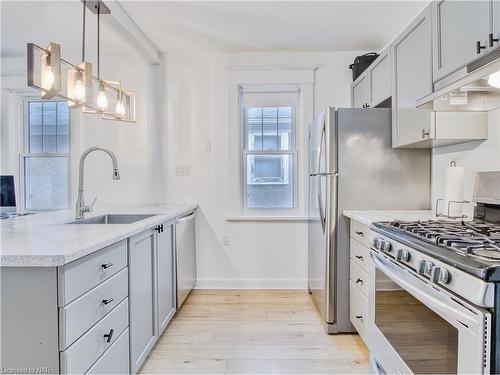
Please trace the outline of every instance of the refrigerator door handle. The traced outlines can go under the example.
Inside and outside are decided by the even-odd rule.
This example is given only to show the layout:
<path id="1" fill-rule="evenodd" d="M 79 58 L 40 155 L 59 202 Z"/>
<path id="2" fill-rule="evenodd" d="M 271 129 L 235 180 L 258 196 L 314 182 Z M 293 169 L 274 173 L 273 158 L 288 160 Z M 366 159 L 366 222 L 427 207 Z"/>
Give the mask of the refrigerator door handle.
<path id="1" fill-rule="evenodd" d="M 318 181 L 318 204 L 320 220 L 323 232 L 325 232 L 326 219 L 325 212 L 323 205 L 322 188 L 321 186 L 323 182 L 320 180 L 326 176 L 320 175 L 319 174 Z"/>
<path id="2" fill-rule="evenodd" d="M 320 174 L 326 172 L 326 164 L 325 167 L 325 171 L 321 171 L 321 158 L 323 147 L 324 142 L 326 137 L 326 121 L 324 117 L 323 116 L 322 122 L 323 120 L 322 126 L 320 140 L 318 147 L 317 156 L 317 168 L 316 173 Z"/>

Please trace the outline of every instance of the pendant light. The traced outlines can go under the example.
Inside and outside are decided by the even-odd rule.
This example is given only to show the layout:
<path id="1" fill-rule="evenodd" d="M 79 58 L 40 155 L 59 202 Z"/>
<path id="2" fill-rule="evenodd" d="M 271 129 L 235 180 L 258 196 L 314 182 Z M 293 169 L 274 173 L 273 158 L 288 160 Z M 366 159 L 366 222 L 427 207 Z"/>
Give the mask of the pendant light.
<path id="1" fill-rule="evenodd" d="M 81 107 L 83 114 L 100 114 L 103 119 L 126 122 L 136 122 L 136 96 L 134 92 L 124 90 L 120 81 L 115 81 L 102 79 L 100 73 L 100 15 L 112 13 L 102 0 L 81 0 L 83 4 L 82 19 L 82 50 L 81 63 L 77 65 L 61 58 L 61 46 L 56 43 L 50 43 L 45 49 L 33 43 L 27 43 L 27 85 L 40 91 L 42 99 L 51 99 L 55 97 L 68 101 L 68 108 Z M 92 75 L 92 65 L 85 60 L 86 14 L 87 9 L 97 15 L 97 77 Z M 63 91 L 61 74 L 64 70 L 66 77 L 66 87 Z M 111 104 L 107 95 L 113 95 Z M 94 97 L 96 84 L 98 91 Z M 111 105 L 114 110 L 107 110 Z"/>

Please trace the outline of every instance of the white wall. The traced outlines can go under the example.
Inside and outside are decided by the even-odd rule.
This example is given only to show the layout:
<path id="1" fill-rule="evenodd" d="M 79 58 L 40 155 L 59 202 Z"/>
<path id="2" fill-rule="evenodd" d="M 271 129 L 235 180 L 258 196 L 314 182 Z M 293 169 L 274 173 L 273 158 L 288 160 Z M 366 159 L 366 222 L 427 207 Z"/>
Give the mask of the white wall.
<path id="1" fill-rule="evenodd" d="M 445 171 L 451 161 L 456 161 L 457 165 L 465 168 L 465 179 L 464 200 L 472 200 L 475 178 L 475 173 L 479 171 L 496 171 L 500 170 L 500 109 L 489 112 L 489 130 L 488 139 L 482 142 L 473 142 L 438 148 L 434 149 L 432 153 L 432 187 L 433 205 L 437 198 L 442 198 L 444 193 L 445 177 Z M 464 213 L 470 217 L 473 217 L 473 204 L 467 204 Z"/>
<path id="2" fill-rule="evenodd" d="M 164 145 L 167 149 L 166 181 L 168 202 L 196 202 L 200 204 L 197 226 L 197 249 L 198 287 L 209 288 L 305 288 L 307 276 L 307 225 L 305 221 L 291 222 L 261 222 L 253 221 L 229 222 L 225 220 L 228 185 L 228 156 L 227 122 L 228 104 L 226 85 L 227 66 L 261 66 L 318 66 L 315 89 L 315 112 L 327 105 L 348 106 L 350 101 L 349 86 L 351 75 L 347 67 L 357 53 L 353 52 L 331 53 L 239 53 L 235 54 L 209 53 L 202 54 L 177 52 L 166 56 L 167 80 L 167 128 Z M 175 166 L 191 166 L 191 176 L 175 176 Z M 203 152 L 204 141 L 211 141 L 212 152 Z M 229 236 L 230 246 L 222 246 L 223 236 Z"/>

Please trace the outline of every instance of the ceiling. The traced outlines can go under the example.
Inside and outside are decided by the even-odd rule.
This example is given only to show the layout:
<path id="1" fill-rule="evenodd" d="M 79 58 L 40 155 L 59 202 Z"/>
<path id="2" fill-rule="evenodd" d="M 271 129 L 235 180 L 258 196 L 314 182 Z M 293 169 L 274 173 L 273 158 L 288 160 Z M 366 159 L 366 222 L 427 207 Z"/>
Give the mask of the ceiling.
<path id="1" fill-rule="evenodd" d="M 426 5 L 427 1 L 219 1 L 140 1 L 120 0 L 121 4 L 160 52 L 184 49 L 227 51 L 268 51 L 272 50 L 293 51 L 377 50 L 389 42 Z M 81 49 L 82 25 L 82 6 L 80 0 L 52 1 L 0 1 L 1 21 L 1 56 L 24 56 L 27 42 L 34 42 L 44 47 L 51 41 L 61 43 L 63 56 L 79 56 Z M 108 54 L 121 54 L 131 52 L 131 47 L 124 38 L 107 29 L 104 22 L 101 32 L 101 49 L 103 59 Z M 96 17 L 87 11 L 87 60 L 95 58 Z"/>
<path id="2" fill-rule="evenodd" d="M 294 51 L 370 50 L 382 48 L 407 25 L 429 1 L 352 1 L 203 1 L 199 2 L 187 1 L 123 1 L 122 5 L 161 52 L 176 49 L 196 48 L 226 51 L 262 51 L 275 50 Z"/>
<path id="3" fill-rule="evenodd" d="M 82 3 L 78 0 L 52 1 L 8 1 L 0 0 L 0 23 L 1 37 L 0 56 L 5 57 L 25 56 L 26 50 L 26 43 L 33 42 L 44 47 L 50 42 L 56 42 L 60 44 L 63 57 L 76 56 L 81 55 L 82 31 Z M 114 34 L 101 22 L 101 55 L 104 59 L 108 54 L 114 54 L 131 53 L 131 47 L 119 37 Z M 86 36 L 86 51 L 90 59 L 95 58 L 96 44 L 96 16 L 87 11 L 86 16 L 87 31 Z"/>

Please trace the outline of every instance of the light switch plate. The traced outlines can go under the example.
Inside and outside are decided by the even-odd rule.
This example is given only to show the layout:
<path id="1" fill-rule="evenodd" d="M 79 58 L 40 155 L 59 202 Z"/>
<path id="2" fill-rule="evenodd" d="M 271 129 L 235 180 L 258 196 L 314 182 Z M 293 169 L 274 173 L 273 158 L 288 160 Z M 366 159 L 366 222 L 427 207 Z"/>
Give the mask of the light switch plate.
<path id="1" fill-rule="evenodd" d="M 211 140 L 205 140 L 203 143 L 203 151 L 206 152 L 211 152 L 212 147 L 211 146 Z"/>
<path id="2" fill-rule="evenodd" d="M 175 171 L 176 176 L 190 176 L 191 174 L 191 169 L 190 165 L 177 165 Z"/>

